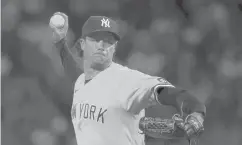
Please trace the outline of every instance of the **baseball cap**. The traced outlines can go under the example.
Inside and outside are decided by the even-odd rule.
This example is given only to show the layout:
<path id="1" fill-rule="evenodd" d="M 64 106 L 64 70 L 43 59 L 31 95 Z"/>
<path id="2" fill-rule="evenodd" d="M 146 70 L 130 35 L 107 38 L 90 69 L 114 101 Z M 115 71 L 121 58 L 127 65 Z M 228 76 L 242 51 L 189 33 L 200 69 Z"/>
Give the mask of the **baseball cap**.
<path id="1" fill-rule="evenodd" d="M 86 22 L 84 24 L 82 28 L 82 38 L 89 35 L 90 34 L 94 32 L 102 31 L 107 32 L 109 32 L 113 34 L 118 41 L 119 39 L 120 41 L 121 37 L 119 30 L 119 27 L 117 23 L 117 22 L 112 19 L 105 16 L 90 16 Z"/>

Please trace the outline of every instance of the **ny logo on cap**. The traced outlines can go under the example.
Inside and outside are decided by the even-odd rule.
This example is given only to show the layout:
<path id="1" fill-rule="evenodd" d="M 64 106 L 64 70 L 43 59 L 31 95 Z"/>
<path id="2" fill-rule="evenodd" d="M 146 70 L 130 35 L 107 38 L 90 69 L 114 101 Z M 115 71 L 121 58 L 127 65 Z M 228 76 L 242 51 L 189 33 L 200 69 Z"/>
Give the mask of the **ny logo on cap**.
<path id="1" fill-rule="evenodd" d="M 110 27 L 110 23 L 109 19 L 107 19 L 103 18 L 101 21 L 101 23 L 102 21 L 101 26 L 106 27 Z"/>

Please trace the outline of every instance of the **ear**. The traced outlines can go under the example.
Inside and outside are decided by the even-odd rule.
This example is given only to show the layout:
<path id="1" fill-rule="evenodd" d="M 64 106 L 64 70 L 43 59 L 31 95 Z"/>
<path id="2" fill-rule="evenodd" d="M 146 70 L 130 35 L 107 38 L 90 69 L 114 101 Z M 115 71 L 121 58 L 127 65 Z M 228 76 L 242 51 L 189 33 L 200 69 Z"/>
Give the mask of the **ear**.
<path id="1" fill-rule="evenodd" d="M 79 49 L 84 50 L 85 45 L 85 41 L 82 37 L 79 41 L 79 45 L 82 47 Z"/>
<path id="2" fill-rule="evenodd" d="M 113 55 L 114 54 L 115 54 L 117 47 L 117 41 L 112 48 Z"/>
<path id="3" fill-rule="evenodd" d="M 114 49 L 113 47 L 114 51 L 115 53 L 117 48 L 118 42 L 118 40 L 114 45 Z"/>

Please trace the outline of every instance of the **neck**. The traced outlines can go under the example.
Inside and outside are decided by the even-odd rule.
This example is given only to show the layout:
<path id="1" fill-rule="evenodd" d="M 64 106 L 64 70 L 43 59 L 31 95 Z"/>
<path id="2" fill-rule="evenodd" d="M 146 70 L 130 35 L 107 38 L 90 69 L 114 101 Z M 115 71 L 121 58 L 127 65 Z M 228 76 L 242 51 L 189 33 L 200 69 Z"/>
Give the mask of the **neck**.
<path id="1" fill-rule="evenodd" d="M 98 74 L 102 71 L 109 67 L 111 63 L 107 64 L 109 65 L 104 65 L 101 67 L 93 67 L 88 61 L 84 61 L 84 69 L 85 79 L 88 80 L 92 79 Z"/>

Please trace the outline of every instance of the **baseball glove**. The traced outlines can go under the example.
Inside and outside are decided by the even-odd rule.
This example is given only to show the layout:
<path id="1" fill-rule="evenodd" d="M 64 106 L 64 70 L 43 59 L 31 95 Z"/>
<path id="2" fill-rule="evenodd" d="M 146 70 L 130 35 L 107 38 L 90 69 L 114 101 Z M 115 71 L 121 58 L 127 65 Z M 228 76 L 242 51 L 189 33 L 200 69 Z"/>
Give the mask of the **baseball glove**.
<path id="1" fill-rule="evenodd" d="M 183 120 L 180 116 L 180 115 L 177 114 L 173 116 L 172 119 L 167 119 L 148 117 L 144 117 L 140 119 L 139 126 L 140 130 L 146 135 L 150 137 L 156 138 L 169 139 L 177 139 L 184 138 L 185 136 L 184 130 L 182 127 L 184 121 Z"/>

